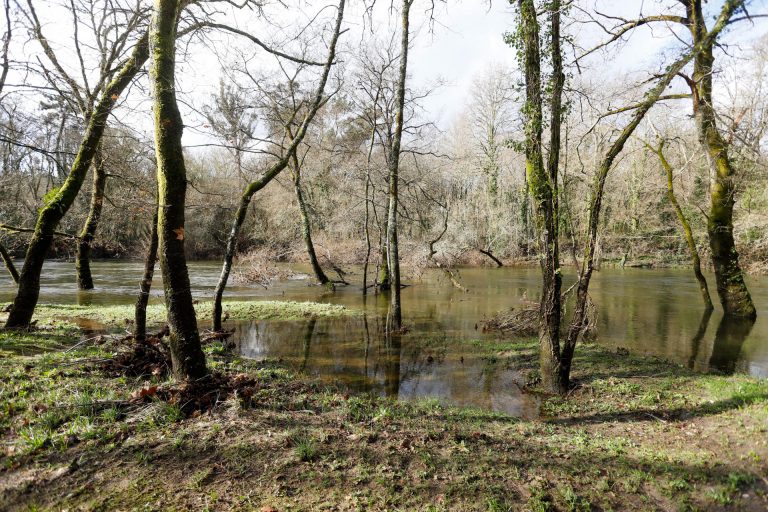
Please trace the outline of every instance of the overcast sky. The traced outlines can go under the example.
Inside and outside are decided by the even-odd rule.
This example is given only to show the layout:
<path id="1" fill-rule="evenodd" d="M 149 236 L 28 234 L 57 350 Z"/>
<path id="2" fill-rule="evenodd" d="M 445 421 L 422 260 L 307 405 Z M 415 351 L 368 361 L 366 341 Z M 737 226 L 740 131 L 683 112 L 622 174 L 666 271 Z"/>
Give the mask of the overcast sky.
<path id="1" fill-rule="evenodd" d="M 467 105 L 473 81 L 486 69 L 499 64 L 516 68 L 514 51 L 504 43 L 503 34 L 515 27 L 515 16 L 507 1 L 453 0 L 438 4 L 431 24 L 425 10 L 430 3 L 426 0 L 416 0 L 412 10 L 412 52 L 408 63 L 413 86 L 423 85 L 442 78 L 445 83 L 426 104 L 428 116 L 445 129 Z M 634 30 L 629 40 L 608 54 L 598 53 L 585 63 L 583 71 L 599 78 L 618 80 L 624 73 L 635 71 L 639 75 L 654 72 L 663 60 L 662 53 L 681 46 L 671 32 L 680 28 L 658 24 L 653 27 Z M 182 91 L 181 98 L 199 108 L 217 91 L 223 57 L 234 44 L 246 48 L 250 45 L 238 37 L 220 37 L 212 47 L 197 49 L 179 62 L 178 87 Z M 680 6 L 675 0 L 581 0 L 577 3 L 586 8 L 629 18 L 665 11 L 664 6 Z M 348 52 L 357 50 L 364 30 L 371 30 L 371 25 L 364 21 L 359 0 L 349 0 L 345 25 L 349 30 L 343 37 L 342 43 Z M 37 8 L 44 18 L 46 37 L 59 41 L 62 51 L 66 50 L 70 25 L 65 12 Z M 303 5 L 303 9 L 275 10 L 272 17 L 288 33 L 316 14 L 320 3 L 293 0 Z M 399 15 L 389 11 L 390 2 L 379 0 L 373 18 L 373 31 L 382 39 L 399 30 Z M 128 122 L 146 134 L 151 131 L 150 100 L 146 90 L 133 89 L 131 104 L 139 109 Z M 266 40 L 279 40 L 283 33 L 255 22 L 252 17 L 240 12 L 227 18 L 227 23 L 255 33 Z M 566 30 L 587 48 L 606 36 L 593 25 L 570 23 Z M 743 23 L 727 37 L 733 41 L 750 41 L 766 33 L 766 21 L 757 24 Z M 206 143 L 200 120 L 187 109 L 184 120 L 190 127 L 185 133 L 185 144 Z M 768 12 L 768 0 L 755 0 L 750 3 L 752 13 Z M 28 58 L 41 52 L 29 43 L 18 49 Z M 723 0 L 710 0 L 706 7 L 713 13 L 720 9 Z M 262 51 L 256 61 L 274 65 L 274 59 Z M 334 15 L 333 8 L 323 11 L 327 28 Z M 39 6 L 46 5 L 44 0 L 37 0 Z M 353 56 L 348 53 L 342 57 L 348 60 Z M 584 18 L 577 11 L 573 11 L 574 16 Z"/>

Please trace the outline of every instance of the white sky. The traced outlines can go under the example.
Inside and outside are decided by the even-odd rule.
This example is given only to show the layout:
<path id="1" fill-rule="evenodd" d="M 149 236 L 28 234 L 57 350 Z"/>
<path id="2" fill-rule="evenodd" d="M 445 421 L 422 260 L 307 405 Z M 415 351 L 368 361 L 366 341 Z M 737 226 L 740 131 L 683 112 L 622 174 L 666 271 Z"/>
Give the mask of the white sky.
<path id="1" fill-rule="evenodd" d="M 485 0 L 450 0 L 444 4 L 438 4 L 433 25 L 429 24 L 424 12 L 429 0 L 416 0 L 412 12 L 412 35 L 413 47 L 409 60 L 409 70 L 414 86 L 424 85 L 442 77 L 446 84 L 427 101 L 427 115 L 445 130 L 467 105 L 472 83 L 478 75 L 491 66 L 500 64 L 516 68 L 514 51 L 503 42 L 503 33 L 512 30 L 515 24 L 515 16 L 507 1 L 494 0 L 490 6 Z M 670 27 L 658 24 L 651 28 L 642 28 L 633 32 L 629 41 L 609 54 L 597 53 L 584 65 L 584 71 L 599 79 L 603 76 L 615 80 L 623 74 L 634 70 L 643 77 L 659 68 L 662 52 L 668 47 L 679 47 L 680 43 L 673 37 Z M 179 96 L 198 106 L 210 100 L 210 96 L 217 91 L 220 75 L 220 62 L 216 54 L 223 54 L 234 45 L 246 48 L 250 44 L 235 36 L 217 39 L 215 48 L 198 48 L 189 61 L 179 63 L 178 85 L 183 94 Z M 628 18 L 663 11 L 663 6 L 680 5 L 674 0 L 578 0 L 579 5 Z M 53 9 L 44 10 L 45 0 L 35 0 L 40 15 L 44 16 L 46 36 L 65 51 L 71 22 L 64 19 Z M 358 46 L 363 28 L 360 0 L 349 0 L 345 26 L 351 30 L 343 36 L 342 44 L 353 53 Z M 390 1 L 378 0 L 374 18 L 375 30 L 380 37 L 385 37 L 398 29 L 399 15 L 389 12 Z M 131 103 L 146 113 L 134 112 L 130 124 L 147 133 L 151 130 L 147 89 L 133 88 Z M 291 30 L 300 21 L 316 11 L 319 3 L 294 0 L 304 5 L 304 14 L 298 15 L 296 10 L 277 12 L 274 18 Z M 727 37 L 732 41 L 749 41 L 766 33 L 767 22 L 761 20 L 758 24 L 742 23 Z M 605 37 L 593 26 L 573 24 L 568 29 L 586 48 Z M 185 123 L 191 126 L 185 133 L 185 144 L 199 144 L 209 141 L 198 129 L 200 121 L 186 111 Z M 226 22 L 254 31 L 262 30 L 251 22 L 252 18 L 241 13 Z M 768 13 L 768 0 L 755 0 L 750 3 L 750 13 Z M 27 44 L 19 47 L 26 59 L 40 52 L 36 45 Z M 713 12 L 718 11 L 723 0 L 709 1 L 706 7 Z M 257 58 L 274 65 L 274 59 L 261 51 Z M 271 34 L 255 33 L 266 40 L 280 37 L 279 31 Z M 335 13 L 329 8 L 325 13 L 328 21 Z"/>

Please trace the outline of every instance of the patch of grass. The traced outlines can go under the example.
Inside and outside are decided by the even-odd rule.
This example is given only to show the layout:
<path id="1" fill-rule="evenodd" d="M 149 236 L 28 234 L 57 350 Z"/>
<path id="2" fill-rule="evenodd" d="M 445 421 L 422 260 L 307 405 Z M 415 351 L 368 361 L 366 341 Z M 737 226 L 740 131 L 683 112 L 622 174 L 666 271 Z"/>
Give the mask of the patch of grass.
<path id="1" fill-rule="evenodd" d="M 51 429 L 47 428 L 34 428 L 30 427 L 22 430 L 19 433 L 19 437 L 26 451 L 31 452 L 35 452 L 41 449 L 52 445 L 53 433 Z"/>
<path id="2" fill-rule="evenodd" d="M 340 305 L 311 302 L 285 301 L 229 301 L 223 303 L 224 313 L 234 320 L 296 320 L 314 316 L 327 317 L 354 316 L 362 313 Z M 106 328 L 123 327 L 134 320 L 134 305 L 92 306 L 41 304 L 36 308 L 34 317 L 40 325 L 54 327 L 74 331 L 78 328 L 78 321 L 89 320 L 97 323 Z M 151 325 L 157 325 L 165 321 L 166 311 L 163 304 L 152 304 L 147 307 L 147 322 Z M 212 317 L 212 301 L 196 303 L 195 308 L 199 321 L 210 321 Z M 21 344 L 18 339 L 15 344 Z"/>
<path id="3" fill-rule="evenodd" d="M 209 366 L 219 372 L 246 373 L 259 383 L 247 405 L 225 406 L 182 421 L 178 405 L 157 402 L 137 404 L 127 401 L 133 391 L 158 384 L 157 379 L 112 378 L 96 370 L 87 361 L 109 356 L 109 346 L 80 346 L 68 352 L 10 353 L 0 356 L 0 433 L 5 451 L 0 453 L 1 466 L 9 480 L 33 474 L 35 483 L 0 490 L 0 509 L 38 504 L 42 509 L 170 508 L 231 510 L 240 506 L 262 507 L 266 501 L 278 510 L 320 510 L 333 505 L 362 510 L 590 510 L 704 509 L 728 505 L 759 508 L 768 489 L 760 479 L 768 452 L 764 440 L 765 383 L 748 377 L 704 376 L 658 359 L 639 358 L 586 344 L 578 347 L 573 374 L 579 385 L 566 399 L 541 395 L 543 419 L 529 421 L 478 408 L 449 407 L 434 399 L 401 401 L 365 394 L 353 395 L 298 377 L 275 363 L 250 361 L 209 349 Z M 537 345 L 532 341 L 491 340 L 479 350 L 497 351 L 497 363 L 535 375 Z M 35 332 L 37 342 L 45 344 L 42 334 Z M 97 480 L 97 488 L 82 484 Z M 66 332 L 58 327 L 47 333 Z"/>
<path id="4" fill-rule="evenodd" d="M 531 494 L 526 504 L 526 508 L 532 512 L 548 512 L 554 510 L 554 507 L 548 494 L 541 487 L 535 486 L 531 489 Z"/>
<path id="5" fill-rule="evenodd" d="M 565 505 L 565 509 L 569 512 L 588 512 L 592 509 L 588 499 L 578 496 L 571 485 L 567 485 L 560 489 L 561 497 Z"/>
<path id="6" fill-rule="evenodd" d="M 316 443 L 310 436 L 303 435 L 293 437 L 294 452 L 299 461 L 304 462 L 313 462 L 318 456 L 318 452 Z"/>

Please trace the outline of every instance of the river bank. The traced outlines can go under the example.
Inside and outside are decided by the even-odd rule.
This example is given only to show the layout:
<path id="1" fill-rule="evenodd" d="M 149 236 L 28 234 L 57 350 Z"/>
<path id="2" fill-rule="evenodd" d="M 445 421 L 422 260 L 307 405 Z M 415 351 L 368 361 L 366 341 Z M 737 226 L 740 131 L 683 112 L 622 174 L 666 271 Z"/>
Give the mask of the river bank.
<path id="1" fill-rule="evenodd" d="M 206 412 L 186 416 L 180 404 L 152 398 L 152 386 L 172 386 L 164 377 L 126 377 L 104 372 L 97 363 L 122 350 L 116 341 L 94 339 L 83 343 L 77 327 L 42 323 L 46 328 L 26 334 L 0 333 L 0 425 L 3 448 L 0 475 L 0 508 L 12 510 L 80 508 L 90 509 L 341 510 L 764 510 L 768 504 L 768 381 L 746 376 L 702 375 L 660 359 L 634 356 L 593 345 L 580 345 L 573 368 L 578 387 L 566 398 L 541 396 L 541 416 L 528 420 L 474 408 L 445 407 L 434 400 L 396 401 L 324 385 L 273 360 L 257 361 L 240 358 L 216 342 L 205 345 L 211 369 L 222 374 L 246 376 L 257 383 L 258 392 L 247 400 L 233 395 Z M 536 344 L 533 340 L 483 339 L 481 348 L 490 366 L 515 367 L 523 377 L 520 386 L 535 382 Z"/>

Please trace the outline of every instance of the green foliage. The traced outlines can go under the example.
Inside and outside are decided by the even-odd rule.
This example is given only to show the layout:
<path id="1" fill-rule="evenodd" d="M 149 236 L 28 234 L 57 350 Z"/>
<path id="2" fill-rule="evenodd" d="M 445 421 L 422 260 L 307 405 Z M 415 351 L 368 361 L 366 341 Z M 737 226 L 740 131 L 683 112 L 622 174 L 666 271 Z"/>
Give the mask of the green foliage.
<path id="1" fill-rule="evenodd" d="M 315 442 L 311 437 L 304 435 L 299 435 L 292 439 L 296 456 L 301 462 L 312 462 L 317 458 L 318 454 L 317 446 Z"/>

